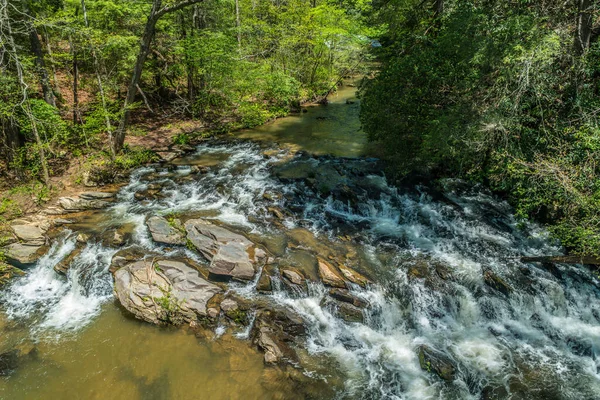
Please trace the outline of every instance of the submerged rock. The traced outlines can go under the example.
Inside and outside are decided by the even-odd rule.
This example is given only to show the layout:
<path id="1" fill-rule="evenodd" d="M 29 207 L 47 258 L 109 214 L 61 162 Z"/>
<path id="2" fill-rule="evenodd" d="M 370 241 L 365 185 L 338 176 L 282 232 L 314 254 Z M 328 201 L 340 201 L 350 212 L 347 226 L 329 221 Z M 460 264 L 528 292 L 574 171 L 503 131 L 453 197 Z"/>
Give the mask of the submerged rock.
<path id="1" fill-rule="evenodd" d="M 418 352 L 419 362 L 422 369 L 429 372 L 436 373 L 441 378 L 449 382 L 454 380 L 455 374 L 455 368 L 451 360 L 443 354 L 425 345 L 420 345 Z"/>
<path id="2" fill-rule="evenodd" d="M 20 364 L 36 356 L 36 347 L 30 342 L 26 341 L 15 348 L 0 354 L 0 376 L 8 376 L 14 372 L 18 368 Z"/>
<path id="3" fill-rule="evenodd" d="M 153 216 L 146 221 L 146 224 L 154 241 L 158 243 L 183 245 L 186 243 L 185 236 L 183 229 L 179 220 L 174 219 L 172 223 L 171 223 L 165 218 L 158 216 Z"/>
<path id="4" fill-rule="evenodd" d="M 130 264 L 114 272 L 115 288 L 115 293 L 121 304 L 138 318 L 156 324 L 170 323 L 176 325 L 186 322 L 196 321 L 198 316 L 207 316 L 207 303 L 213 296 L 222 291 L 219 287 L 208 282 L 200 276 L 198 271 L 181 262 L 165 260 L 153 261 L 145 260 Z"/>
<path id="5" fill-rule="evenodd" d="M 255 267 L 258 262 L 265 258 L 265 252 L 243 236 L 203 220 L 196 219 L 186 221 L 185 226 L 188 239 L 210 263 L 209 270 L 211 274 L 224 277 L 248 280 L 252 279 L 255 273 Z"/>
<path id="6" fill-rule="evenodd" d="M 72 261 L 82 252 L 83 248 L 81 246 L 76 248 L 71 252 L 71 253 L 64 258 L 54 266 L 54 270 L 58 273 L 65 275 L 66 275 L 71 266 Z"/>
<path id="7" fill-rule="evenodd" d="M 502 278 L 489 269 L 485 269 L 483 274 L 483 278 L 485 283 L 490 287 L 503 294 L 506 296 L 510 295 L 512 292 L 512 287 Z"/>
<path id="8" fill-rule="evenodd" d="M 329 290 L 329 295 L 335 299 L 339 301 L 351 304 L 356 307 L 362 308 L 367 306 L 368 304 L 366 301 L 351 293 L 345 289 L 333 288 Z"/>
<path id="9" fill-rule="evenodd" d="M 261 275 L 257 283 L 256 290 L 259 292 L 271 292 L 272 290 L 272 283 L 271 278 L 265 267 L 263 270 Z"/>

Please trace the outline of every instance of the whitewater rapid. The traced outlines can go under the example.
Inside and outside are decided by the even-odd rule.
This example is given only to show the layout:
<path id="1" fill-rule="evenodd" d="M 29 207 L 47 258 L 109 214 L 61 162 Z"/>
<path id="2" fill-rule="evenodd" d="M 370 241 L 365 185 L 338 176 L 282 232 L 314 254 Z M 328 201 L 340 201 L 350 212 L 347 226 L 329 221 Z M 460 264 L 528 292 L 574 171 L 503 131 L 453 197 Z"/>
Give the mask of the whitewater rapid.
<path id="1" fill-rule="evenodd" d="M 443 188 L 395 187 L 372 164 L 372 160 L 294 155 L 285 150 L 274 151 L 246 141 L 200 145 L 189 159 L 208 157 L 219 160 L 199 173 L 193 164 L 179 167 L 151 166 L 137 170 L 118 194 L 116 203 L 104 212 L 102 229 L 130 223 L 133 245 L 164 255 L 181 254 L 202 262 L 194 252 L 155 245 L 144 223 L 148 216 L 198 213 L 204 218 L 213 219 L 253 236 L 272 235 L 300 227 L 310 231 L 325 243 L 350 240 L 374 283 L 366 288 L 353 287 L 350 292 L 369 303 L 363 322 L 346 322 L 322 302 L 328 290 L 320 283 L 309 283 L 307 295 L 292 294 L 276 283 L 273 295 L 255 294 L 256 281 L 232 287 L 242 296 L 261 296 L 301 313 L 308 326 L 307 350 L 310 354 L 330 356 L 347 378 L 339 398 L 398 399 L 479 399 L 490 393 L 500 393 L 500 398 L 600 399 L 600 382 L 598 354 L 600 343 L 600 314 L 598 280 L 589 270 L 579 266 L 557 266 L 553 271 L 518 260 L 523 256 L 560 254 L 561 250 L 540 227 L 516 220 L 509 205 L 482 189 L 457 181 L 446 181 Z M 57 274 L 52 268 L 75 248 L 75 234 L 66 230 L 31 271 L 0 294 L 1 307 L 9 318 L 28 322 L 33 334 L 75 332 L 94 322 L 104 304 L 113 300 L 109 264 L 116 250 L 92 237 L 74 260 L 66 278 Z M 307 183 L 310 179 L 284 179 L 273 172 L 281 165 L 308 164 L 318 168 L 334 168 L 350 180 L 359 180 L 357 199 L 350 200 L 335 193 L 323 193 Z M 424 344 L 444 354 L 456 367 L 455 381 L 447 382 L 420 367 L 417 348 Z M 487 286 L 482 273 L 488 269 L 511 285 L 512 292 L 507 296 Z M 415 276 L 412 269 L 444 265 L 451 278 Z M 134 194 L 148 190 L 149 185 L 161 185 L 161 197 L 138 200 Z M 275 224 L 269 210 L 273 206 L 286 212 L 280 224 Z M 247 340 L 249 330 L 238 335 L 240 340 Z M 218 327 L 214 337 L 222 336 L 224 327 Z"/>

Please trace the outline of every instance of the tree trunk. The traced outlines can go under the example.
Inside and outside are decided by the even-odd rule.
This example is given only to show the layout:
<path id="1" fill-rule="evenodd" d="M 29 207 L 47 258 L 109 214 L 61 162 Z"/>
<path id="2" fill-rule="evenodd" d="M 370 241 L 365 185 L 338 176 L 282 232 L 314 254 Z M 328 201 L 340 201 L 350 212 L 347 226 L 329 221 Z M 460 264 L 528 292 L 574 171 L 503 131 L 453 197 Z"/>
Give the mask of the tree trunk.
<path id="1" fill-rule="evenodd" d="M 70 36 L 69 39 L 69 45 L 71 50 L 72 56 L 73 81 L 72 89 L 73 93 L 73 124 L 81 124 L 81 119 L 79 113 L 78 88 L 78 66 L 77 55 L 75 47 Z"/>
<path id="2" fill-rule="evenodd" d="M 235 4 L 236 22 L 237 38 L 238 46 L 238 50 L 241 51 L 241 30 L 240 17 L 240 13 L 239 0 L 235 0 Z"/>
<path id="3" fill-rule="evenodd" d="M 443 14 L 444 8 L 444 0 L 434 0 L 434 12 L 436 16 L 439 16 Z"/>
<path id="4" fill-rule="evenodd" d="M 553 263 L 576 264 L 583 264 L 600 265 L 600 258 L 593 256 L 580 256 L 572 255 L 570 256 L 548 256 L 526 257 L 521 257 L 521 262 L 532 262 Z"/>
<path id="5" fill-rule="evenodd" d="M 142 72 L 144 64 L 149 53 L 151 42 L 155 32 L 155 25 L 157 21 L 155 16 L 161 4 L 161 0 L 154 0 L 150 15 L 147 20 L 142 38 L 140 42 L 140 48 L 138 53 L 129 85 L 123 107 L 123 113 L 118 127 L 113 137 L 113 142 L 111 148 L 113 155 L 119 153 L 123 146 L 126 132 L 129 124 L 130 116 L 130 110 L 131 106 L 134 102 L 137 89 Z"/>
<path id="6" fill-rule="evenodd" d="M 2 15 L 0 15 L 0 21 L 2 19 L 7 30 L 6 37 L 2 37 L 2 41 L 10 46 L 9 51 L 12 52 L 12 57 L 14 62 L 22 97 L 19 106 L 27 117 L 31 124 L 35 140 L 38 147 L 38 153 L 42 169 L 43 179 L 46 186 L 50 185 L 47 162 L 43 145 L 37 129 L 37 123 L 31 110 L 28 95 L 28 86 L 24 79 L 23 73 L 23 69 L 13 37 L 12 29 L 7 12 L 8 4 L 8 0 L 0 0 L 0 11 L 2 11 Z M 36 32 L 35 35 L 39 46 L 39 39 Z M 35 32 L 33 29 L 31 32 Z"/>
<path id="7" fill-rule="evenodd" d="M 135 99 L 144 64 L 150 51 L 150 45 L 155 33 L 155 26 L 157 21 L 164 15 L 181 9 L 187 6 L 201 2 L 203 0 L 186 0 L 161 8 L 162 0 L 153 0 L 150 14 L 147 20 L 143 35 L 140 42 L 140 46 L 127 92 L 122 111 L 123 111 L 118 129 L 115 131 L 111 145 L 111 149 L 113 156 L 120 152 L 123 146 L 130 118 L 130 109 Z"/>
<path id="8" fill-rule="evenodd" d="M 99 64 L 97 55 L 94 47 L 92 46 L 91 52 L 92 54 L 94 68 L 97 81 L 103 109 L 105 120 L 105 122 L 109 138 L 109 143 L 112 143 L 113 139 L 112 126 L 110 120 L 109 114 L 107 109 L 105 95 L 101 78 Z M 82 10 L 85 24 L 86 28 L 89 28 L 89 20 L 88 22 L 85 0 L 81 0 Z"/>
<path id="9" fill-rule="evenodd" d="M 590 45 L 593 25 L 592 0 L 578 0 L 579 6 L 578 10 L 577 23 L 575 35 L 575 53 L 578 55 L 583 55 Z"/>
<path id="10" fill-rule="evenodd" d="M 50 61 L 52 72 L 54 86 L 55 104 L 56 102 L 56 97 L 58 97 L 59 104 L 63 102 L 59 83 L 57 78 L 56 71 L 55 62 L 53 58 L 49 37 L 47 31 L 45 35 L 46 49 L 47 53 Z"/>
<path id="11" fill-rule="evenodd" d="M 43 52 L 42 49 L 42 45 L 37 32 L 34 26 L 30 23 L 29 30 L 29 34 L 31 50 L 35 57 L 35 62 L 40 81 L 45 102 L 53 106 L 56 106 L 54 95 L 49 82 L 48 73 L 45 65 Z"/>

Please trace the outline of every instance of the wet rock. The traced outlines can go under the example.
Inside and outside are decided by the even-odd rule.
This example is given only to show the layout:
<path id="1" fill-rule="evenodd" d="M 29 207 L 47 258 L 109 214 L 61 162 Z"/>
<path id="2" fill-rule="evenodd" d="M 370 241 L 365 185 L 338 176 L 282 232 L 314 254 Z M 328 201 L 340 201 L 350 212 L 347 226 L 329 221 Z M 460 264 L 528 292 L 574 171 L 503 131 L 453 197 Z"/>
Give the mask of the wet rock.
<path id="1" fill-rule="evenodd" d="M 455 368 L 451 360 L 443 354 L 425 345 L 420 345 L 418 352 L 419 362 L 422 369 L 429 372 L 436 373 L 441 378 L 448 382 L 453 381 L 455 376 Z"/>
<path id="2" fill-rule="evenodd" d="M 305 281 L 304 277 L 302 275 L 298 270 L 289 268 L 281 269 L 281 273 L 283 277 L 293 284 L 298 285 L 303 285 Z"/>
<path id="3" fill-rule="evenodd" d="M 364 276 L 351 268 L 340 264 L 339 269 L 341 273 L 345 278 L 347 280 L 362 287 L 366 287 L 366 285 L 370 283 L 369 279 Z"/>
<path id="4" fill-rule="evenodd" d="M 172 223 L 160 216 L 153 216 L 146 221 L 146 224 L 151 234 L 154 241 L 158 243 L 183 245 L 186 243 L 185 236 L 181 222 L 177 219 L 173 219 Z"/>
<path id="5" fill-rule="evenodd" d="M 0 354 L 0 376 L 8 376 L 18 369 L 21 363 L 33 358 L 36 356 L 36 349 L 32 342 L 25 342 L 14 348 L 10 350 Z"/>
<path id="6" fill-rule="evenodd" d="M 79 233 L 76 238 L 77 243 L 83 244 L 87 243 L 91 236 L 89 234 L 83 233 Z"/>
<path id="7" fill-rule="evenodd" d="M 255 273 L 255 266 L 266 257 L 263 250 L 259 248 L 243 236 L 203 220 L 197 219 L 192 219 L 185 222 L 185 228 L 187 232 L 187 237 L 190 241 L 210 263 L 209 270 L 211 274 L 218 276 L 248 280 L 252 279 Z"/>
<path id="8" fill-rule="evenodd" d="M 65 275 L 66 275 L 71 266 L 72 261 L 81 253 L 83 247 L 79 247 L 74 249 L 71 253 L 64 258 L 54 266 L 54 270 L 58 273 Z"/>
<path id="9" fill-rule="evenodd" d="M 144 249 L 136 247 L 132 247 L 125 249 L 121 250 L 114 254 L 111 260 L 111 264 L 108 270 L 113 274 L 120 268 L 139 260 L 143 259 L 147 253 Z"/>
<path id="10" fill-rule="evenodd" d="M 239 308 L 238 303 L 235 301 L 231 299 L 227 298 L 222 301 L 220 305 L 221 310 L 225 312 L 225 313 L 238 310 Z"/>
<path id="11" fill-rule="evenodd" d="M 346 287 L 345 282 L 342 276 L 338 270 L 330 263 L 319 258 L 318 261 L 318 268 L 319 276 L 322 282 L 327 285 L 333 287 L 344 288 Z"/>
<path id="12" fill-rule="evenodd" d="M 488 385 L 483 388 L 481 394 L 481 400 L 500 400 L 510 398 L 511 396 L 504 385 L 500 385 L 496 386 Z"/>
<path id="13" fill-rule="evenodd" d="M 280 220 L 286 219 L 282 211 L 279 209 L 275 207 L 268 207 L 267 210 L 275 217 Z"/>
<path id="14" fill-rule="evenodd" d="M 512 292 L 512 287 L 502 278 L 489 269 L 485 269 L 483 274 L 483 278 L 485 283 L 490 287 L 503 294 L 508 297 Z"/>
<path id="15" fill-rule="evenodd" d="M 146 260 L 130 264 L 114 272 L 115 288 L 115 293 L 121 304 L 138 318 L 156 324 L 170 323 L 176 325 L 186 322 L 196 321 L 198 316 L 207 316 L 207 303 L 213 296 L 222 291 L 219 287 L 204 280 L 196 270 L 185 264 L 177 261 L 161 260 L 153 262 Z"/>
<path id="16" fill-rule="evenodd" d="M 337 302 L 339 316 L 347 322 L 351 322 L 362 323 L 364 322 L 364 317 L 363 313 L 361 309 L 351 304 L 343 302 Z"/>
<path id="17" fill-rule="evenodd" d="M 256 341 L 256 345 L 264 351 L 264 359 L 265 363 L 270 364 L 275 364 L 281 362 L 284 357 L 284 354 L 280 347 L 281 347 L 281 343 L 278 344 L 273 337 L 273 333 L 269 327 L 262 327 L 259 331 Z"/>
<path id="18" fill-rule="evenodd" d="M 79 212 L 87 210 L 100 209 L 105 208 L 111 205 L 112 202 L 105 200 L 109 198 L 93 198 L 71 197 L 61 197 L 58 201 L 60 207 L 66 212 Z M 92 193 L 102 193 L 100 192 L 89 192 Z"/>
<path id="19" fill-rule="evenodd" d="M 161 194 L 161 190 L 153 189 L 145 189 L 147 190 L 142 190 L 135 193 L 134 194 L 134 198 L 139 201 L 149 201 L 156 200 L 160 198 L 165 197 Z"/>
<path id="20" fill-rule="evenodd" d="M 5 284 L 6 283 L 11 279 L 17 276 L 21 276 L 25 274 L 22 270 L 18 268 L 0 261 L 0 286 Z"/>
<path id="21" fill-rule="evenodd" d="M 356 307 L 363 308 L 367 306 L 368 304 L 366 301 L 352 294 L 346 289 L 333 288 L 329 290 L 329 295 L 335 299 L 339 301 L 351 304 Z"/>
<path id="22" fill-rule="evenodd" d="M 123 246 L 126 242 L 124 234 L 118 230 L 115 230 L 112 235 L 112 239 L 110 240 L 110 244 L 114 246 Z"/>
<path id="23" fill-rule="evenodd" d="M 298 359 L 297 354 L 290 345 L 295 339 L 305 333 L 304 321 L 296 314 L 289 310 L 277 309 L 271 310 L 261 310 L 258 314 L 252 330 L 252 335 L 253 341 L 264 353 L 264 361 L 268 364 L 275 364 L 287 361 L 293 363 L 297 363 Z"/>
<path id="24" fill-rule="evenodd" d="M 426 287 L 439 292 L 443 292 L 448 290 L 449 286 L 446 281 L 451 278 L 451 269 L 445 265 L 436 260 L 421 256 L 418 256 L 403 263 L 403 266 L 407 266 L 407 276 L 409 280 L 423 280 Z"/>
<path id="25" fill-rule="evenodd" d="M 263 269 L 262 273 L 257 283 L 256 290 L 259 292 L 271 292 L 272 290 L 272 283 L 271 278 L 267 272 L 264 270 L 267 268 Z"/>
<path id="26" fill-rule="evenodd" d="M 35 263 L 40 258 L 47 252 L 48 248 L 47 246 L 33 245 L 29 245 L 25 243 L 13 243 L 3 248 L 3 250 L 8 262 L 13 265 L 18 267 L 20 266 L 24 266 Z"/>
<path id="27" fill-rule="evenodd" d="M 440 264 L 436 264 L 435 269 L 437 274 L 441 279 L 446 280 L 450 279 L 452 275 L 451 276 L 451 272 L 450 268 L 444 265 Z"/>

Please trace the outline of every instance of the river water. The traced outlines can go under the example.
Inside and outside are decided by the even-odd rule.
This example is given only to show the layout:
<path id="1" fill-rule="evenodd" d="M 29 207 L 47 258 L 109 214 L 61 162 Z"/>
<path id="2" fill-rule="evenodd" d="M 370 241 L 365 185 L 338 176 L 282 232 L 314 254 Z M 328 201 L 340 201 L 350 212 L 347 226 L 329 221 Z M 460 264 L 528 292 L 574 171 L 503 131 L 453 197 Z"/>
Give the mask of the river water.
<path id="1" fill-rule="evenodd" d="M 361 155 L 366 139 L 359 126 L 354 88 L 346 87 L 326 106 L 309 107 L 307 112 L 198 146 L 195 153 L 168 165 L 139 168 L 119 191 L 117 203 L 108 209 L 73 217 L 75 222 L 58 235 L 47 255 L 0 294 L 0 353 L 16 348 L 25 354 L 12 374 L 0 377 L 1 399 L 193 399 L 335 399 L 600 399 L 598 350 L 600 345 L 600 315 L 598 279 L 582 266 L 545 266 L 520 263 L 519 256 L 560 254 L 560 250 L 538 226 L 517 222 L 509 206 L 483 189 L 457 181 L 446 181 L 439 187 L 395 187 L 386 180 L 377 161 Z M 113 300 L 110 259 L 118 249 L 102 244 L 101 235 L 113 227 L 128 227 L 130 245 L 168 256 L 186 257 L 202 264 L 202 258 L 187 249 L 162 247 L 153 243 L 145 225 L 147 216 L 178 213 L 217 221 L 261 244 L 281 265 L 294 266 L 309 278 L 316 277 L 316 257 L 341 260 L 370 278 L 373 283 L 364 288 L 353 286 L 350 292 L 367 303 L 362 322 L 347 322 L 325 300 L 328 291 L 319 281 L 308 284 L 306 293 L 292 292 L 275 283 L 273 294 L 257 294 L 254 283 L 229 285 L 231 290 L 248 299 L 271 302 L 295 311 L 304 318 L 308 331 L 302 347 L 297 349 L 301 362 L 293 368 L 264 367 L 262 354 L 253 347 L 244 330 L 222 326 L 201 336 L 186 328 L 157 327 L 134 319 Z M 454 367 L 452 379 L 445 381 L 419 361 L 419 350 L 424 344 Z M 56 273 L 53 267 L 74 249 L 76 233 L 84 231 L 91 235 L 83 251 L 72 261 L 67 277 Z M 152 185 L 161 187 L 161 196 L 152 200 L 135 197 Z M 493 276 L 501 285 L 494 286 L 486 277 Z M 273 216 L 273 209 L 281 210 L 281 217 Z"/>

